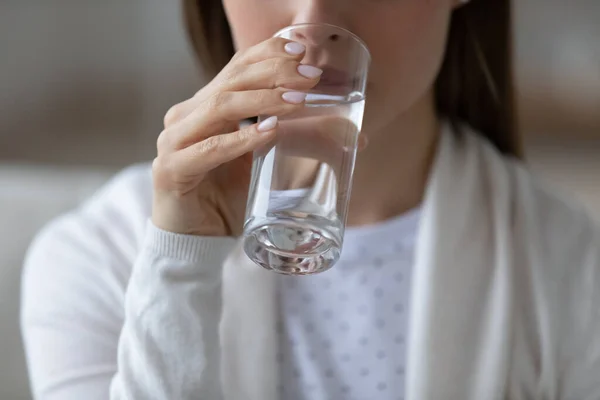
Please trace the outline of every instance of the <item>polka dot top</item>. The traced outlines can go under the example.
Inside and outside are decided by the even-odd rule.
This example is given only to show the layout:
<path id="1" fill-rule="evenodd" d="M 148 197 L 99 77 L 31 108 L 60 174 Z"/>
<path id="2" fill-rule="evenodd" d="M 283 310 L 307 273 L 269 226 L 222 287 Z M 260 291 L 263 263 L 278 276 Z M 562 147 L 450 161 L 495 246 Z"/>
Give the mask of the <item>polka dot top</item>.
<path id="1" fill-rule="evenodd" d="M 278 361 L 280 368 L 279 398 L 283 400 L 404 400 L 406 346 L 408 318 L 407 314 L 415 243 L 419 219 L 419 209 L 406 214 L 376 225 L 347 229 L 340 261 L 331 269 L 315 276 L 280 276 L 278 288 L 280 311 L 278 327 L 279 343 Z"/>

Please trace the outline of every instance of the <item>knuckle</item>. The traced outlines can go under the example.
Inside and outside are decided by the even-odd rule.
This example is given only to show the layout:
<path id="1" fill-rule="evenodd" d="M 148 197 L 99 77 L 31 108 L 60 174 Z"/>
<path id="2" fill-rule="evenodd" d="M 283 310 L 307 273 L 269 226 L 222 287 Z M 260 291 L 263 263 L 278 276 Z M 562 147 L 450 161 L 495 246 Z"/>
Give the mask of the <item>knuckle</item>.
<path id="1" fill-rule="evenodd" d="M 159 156 L 153 160 L 152 167 L 153 180 L 155 185 L 171 191 L 175 189 L 188 180 L 188 175 L 184 169 L 176 162 L 174 157 L 171 155 L 169 156 Z"/>
<path id="2" fill-rule="evenodd" d="M 289 40 L 281 37 L 274 37 L 269 40 L 268 45 L 273 52 L 278 52 L 287 55 L 287 53 L 283 52 L 283 48 L 285 45 Z"/>
<path id="3" fill-rule="evenodd" d="M 183 108 L 181 104 L 182 103 L 180 103 L 171 107 L 167 112 L 164 117 L 164 126 L 167 127 L 181 120 L 183 116 Z"/>
<path id="4" fill-rule="evenodd" d="M 299 76 L 296 70 L 299 63 L 297 61 L 283 58 L 274 61 L 270 73 L 273 78 L 273 88 L 278 87 L 284 86 L 290 84 L 300 81 Z"/>
<path id="5" fill-rule="evenodd" d="M 175 169 L 172 162 L 170 162 L 168 157 L 162 156 L 158 156 L 153 160 L 152 165 L 152 172 L 154 180 L 157 182 L 165 183 L 174 181 L 173 177 L 174 178 L 176 174 Z"/>
<path id="6" fill-rule="evenodd" d="M 286 59 L 282 58 L 274 58 L 271 63 L 271 72 L 275 74 L 280 74 L 283 72 L 285 72 L 286 68 L 285 68 L 289 63 L 290 62 Z"/>
<path id="7" fill-rule="evenodd" d="M 154 176 L 158 175 L 162 173 L 162 166 L 163 160 L 162 162 L 162 157 L 159 156 L 155 158 L 154 159 L 152 162 L 151 169 Z"/>
<path id="8" fill-rule="evenodd" d="M 166 128 L 159 135 L 156 142 L 157 150 L 160 153 L 169 148 L 171 144 L 171 140 L 169 132 Z"/>

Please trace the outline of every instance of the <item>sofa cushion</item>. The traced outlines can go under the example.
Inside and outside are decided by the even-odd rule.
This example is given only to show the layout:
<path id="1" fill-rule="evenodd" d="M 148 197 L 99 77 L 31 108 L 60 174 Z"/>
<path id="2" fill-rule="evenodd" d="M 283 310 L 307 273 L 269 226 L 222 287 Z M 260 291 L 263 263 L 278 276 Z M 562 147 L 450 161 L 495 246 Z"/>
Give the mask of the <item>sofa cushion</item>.
<path id="1" fill-rule="evenodd" d="M 19 323 L 20 275 L 26 249 L 37 231 L 52 218 L 72 208 L 89 196 L 111 176 L 114 171 L 107 170 L 23 165 L 0 165 L 0 330 L 0 399 L 22 400 L 31 399 L 22 347 Z"/>

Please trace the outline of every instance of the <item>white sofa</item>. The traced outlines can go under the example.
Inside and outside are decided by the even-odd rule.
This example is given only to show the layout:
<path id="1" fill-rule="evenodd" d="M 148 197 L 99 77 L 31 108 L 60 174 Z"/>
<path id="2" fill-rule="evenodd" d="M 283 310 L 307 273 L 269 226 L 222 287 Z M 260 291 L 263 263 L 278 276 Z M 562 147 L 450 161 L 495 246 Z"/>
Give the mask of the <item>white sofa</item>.
<path id="1" fill-rule="evenodd" d="M 19 300 L 21 268 L 25 252 L 36 231 L 50 219 L 72 208 L 82 200 L 90 195 L 109 178 L 113 171 L 94 169 L 75 169 L 40 166 L 6 165 L 0 164 L 0 400 L 20 400 L 31 399 L 20 337 L 19 322 Z"/>

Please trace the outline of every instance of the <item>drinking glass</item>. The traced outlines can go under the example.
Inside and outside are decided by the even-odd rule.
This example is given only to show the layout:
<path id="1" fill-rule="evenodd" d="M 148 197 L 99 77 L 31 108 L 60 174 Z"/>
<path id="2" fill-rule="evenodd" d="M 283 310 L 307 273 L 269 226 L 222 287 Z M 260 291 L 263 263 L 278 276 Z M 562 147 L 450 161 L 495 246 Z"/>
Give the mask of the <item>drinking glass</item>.
<path id="1" fill-rule="evenodd" d="M 279 117 L 275 141 L 254 152 L 251 180 L 244 229 L 244 250 L 249 257 L 260 266 L 280 273 L 301 275 L 318 273 L 331 268 L 338 259 L 341 251 L 359 135 L 361 128 L 365 103 L 365 93 L 370 56 L 368 49 L 362 40 L 348 30 L 330 24 L 298 24 L 283 29 L 274 36 L 301 43 L 307 48 L 302 63 L 323 69 L 319 84 L 306 92 L 305 105 L 299 111 Z M 270 115 L 260 115 L 259 122 L 265 120 Z"/>

